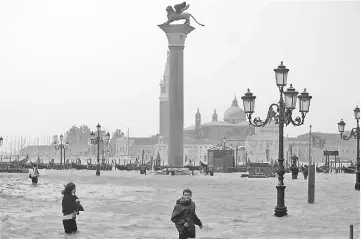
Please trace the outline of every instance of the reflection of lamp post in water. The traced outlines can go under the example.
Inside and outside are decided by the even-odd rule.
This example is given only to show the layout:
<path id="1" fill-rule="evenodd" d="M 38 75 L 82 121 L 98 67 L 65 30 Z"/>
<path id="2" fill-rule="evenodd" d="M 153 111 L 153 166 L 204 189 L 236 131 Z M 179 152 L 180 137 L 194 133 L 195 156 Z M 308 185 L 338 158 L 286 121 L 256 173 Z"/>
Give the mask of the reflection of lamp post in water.
<path id="1" fill-rule="evenodd" d="M 278 168 L 277 172 L 278 176 L 277 195 L 277 205 L 275 208 L 275 216 L 280 217 L 287 215 L 287 208 L 284 204 L 285 192 L 284 193 L 286 187 L 283 182 L 285 171 L 283 163 L 284 159 L 284 147 L 283 143 L 284 135 L 283 136 L 284 125 L 288 126 L 291 122 L 295 126 L 299 126 L 303 124 L 306 115 L 309 110 L 311 96 L 306 92 L 306 88 L 298 97 L 298 93 L 291 85 L 285 92 L 283 88 L 287 85 L 287 77 L 289 69 L 286 68 L 281 61 L 281 63 L 275 71 L 276 84 L 279 89 L 280 97 L 278 103 L 274 103 L 269 106 L 267 117 L 264 121 L 257 117 L 252 120 L 252 114 L 254 113 L 255 101 L 256 96 L 254 96 L 249 90 L 242 98 L 244 106 L 244 111 L 247 115 L 250 125 L 257 127 L 262 127 L 274 120 L 276 124 L 279 124 L 279 143 Z M 297 98 L 299 98 L 299 110 L 302 115 L 294 120 L 292 116 L 293 111 L 296 107 Z"/>
<path id="2" fill-rule="evenodd" d="M 110 139 L 110 136 L 109 131 L 105 136 L 105 138 L 101 137 L 100 135 L 101 127 L 99 123 L 98 122 L 97 129 L 97 136 L 94 135 L 96 134 L 92 131 L 90 134 L 91 144 L 93 145 L 97 145 L 97 162 L 96 175 L 99 176 L 100 176 L 100 162 L 99 155 L 100 147 L 100 143 L 103 143 L 103 145 L 107 145 L 108 144 Z"/>
<path id="3" fill-rule="evenodd" d="M 360 190 L 360 128 L 359 124 L 360 116 L 360 108 L 357 106 L 354 110 L 354 114 L 357 124 L 356 128 L 353 128 L 349 136 L 343 135 L 345 126 L 347 124 L 341 119 L 342 120 L 338 123 L 338 127 L 340 134 L 341 138 L 344 140 L 348 140 L 352 137 L 353 137 L 357 140 L 356 143 L 357 154 L 356 159 L 356 179 L 355 188 L 356 190 Z"/>

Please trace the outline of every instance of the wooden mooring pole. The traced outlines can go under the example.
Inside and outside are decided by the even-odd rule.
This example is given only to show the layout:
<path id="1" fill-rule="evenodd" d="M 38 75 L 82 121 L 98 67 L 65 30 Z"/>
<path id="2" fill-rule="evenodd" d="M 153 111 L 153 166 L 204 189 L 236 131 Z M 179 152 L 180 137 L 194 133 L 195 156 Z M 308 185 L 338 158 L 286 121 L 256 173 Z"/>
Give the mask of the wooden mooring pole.
<path id="1" fill-rule="evenodd" d="M 350 225 L 350 239 L 353 239 L 353 225 Z"/>
<path id="2" fill-rule="evenodd" d="M 311 133 L 311 128 L 312 126 L 310 124 L 309 141 L 309 156 L 308 175 L 308 203 L 314 203 L 315 197 L 315 166 L 314 162 L 312 165 L 311 152 L 311 142 L 312 138 Z"/>

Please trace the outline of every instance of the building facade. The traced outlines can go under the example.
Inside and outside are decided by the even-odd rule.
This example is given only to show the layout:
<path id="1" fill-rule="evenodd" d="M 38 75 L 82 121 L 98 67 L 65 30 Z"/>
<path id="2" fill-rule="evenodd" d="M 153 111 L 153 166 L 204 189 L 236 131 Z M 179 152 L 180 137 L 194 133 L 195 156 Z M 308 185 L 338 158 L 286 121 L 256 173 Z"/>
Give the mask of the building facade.
<path id="1" fill-rule="evenodd" d="M 279 125 L 274 123 L 274 121 L 272 121 L 263 127 L 259 127 L 255 128 L 255 134 L 251 136 L 246 139 L 245 147 L 247 151 L 248 159 L 253 162 L 270 162 L 278 159 L 279 141 Z M 285 147 L 285 152 L 287 151 L 287 147 Z"/>
<path id="2" fill-rule="evenodd" d="M 314 147 L 311 140 L 311 153 L 309 150 L 309 133 L 298 136 L 298 137 L 286 139 L 285 148 L 287 144 L 288 153 L 287 151 L 288 159 L 292 155 L 296 155 L 300 163 L 308 164 L 309 158 L 310 153 L 312 161 L 319 165 L 323 165 L 325 161 L 324 151 L 339 151 L 339 156 L 336 157 L 336 161 L 349 162 L 351 161 L 356 162 L 356 140 L 342 140 L 339 133 L 324 133 L 316 132 L 311 134 L 313 136 L 317 136 L 325 140 L 325 144 L 323 148 Z M 330 156 L 330 160 L 334 161 L 335 157 Z"/>
<path id="3" fill-rule="evenodd" d="M 240 136 L 244 138 L 254 134 L 256 129 L 252 126 L 250 126 L 246 120 L 246 115 L 243 110 L 243 109 L 239 107 L 238 102 L 236 96 L 235 96 L 232 102 L 231 107 L 224 112 L 224 116 L 223 121 L 218 121 L 218 115 L 215 108 L 212 116 L 212 120 L 203 124 L 202 123 L 200 110 L 198 108 L 195 117 L 195 125 L 188 127 L 184 129 L 184 136 L 190 138 L 196 139 L 213 140 L 219 141 L 225 137 L 229 138 L 234 136 L 238 137 Z"/>

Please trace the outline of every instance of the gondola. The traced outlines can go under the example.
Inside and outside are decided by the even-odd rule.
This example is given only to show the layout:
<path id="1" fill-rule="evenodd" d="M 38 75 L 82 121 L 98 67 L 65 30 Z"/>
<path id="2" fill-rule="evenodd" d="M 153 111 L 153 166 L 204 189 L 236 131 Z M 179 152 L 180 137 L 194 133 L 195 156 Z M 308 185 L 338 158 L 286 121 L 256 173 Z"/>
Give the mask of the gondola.
<path id="1" fill-rule="evenodd" d="M 347 168 L 343 166 L 342 169 L 344 172 L 344 173 L 353 174 L 355 173 L 355 167 L 347 167 Z"/>
<path id="2" fill-rule="evenodd" d="M 73 162 L 71 164 L 71 168 L 79 170 L 83 170 L 87 168 L 87 166 L 86 165 L 78 164 L 77 164 Z"/>

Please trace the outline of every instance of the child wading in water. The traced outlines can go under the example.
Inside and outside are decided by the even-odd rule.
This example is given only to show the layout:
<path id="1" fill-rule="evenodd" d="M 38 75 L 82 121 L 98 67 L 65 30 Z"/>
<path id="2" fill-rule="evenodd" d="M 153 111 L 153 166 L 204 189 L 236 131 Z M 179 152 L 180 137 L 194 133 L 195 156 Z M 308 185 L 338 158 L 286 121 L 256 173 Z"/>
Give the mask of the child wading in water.
<path id="1" fill-rule="evenodd" d="M 195 225 L 198 225 L 202 230 L 203 226 L 201 221 L 196 214 L 195 209 L 195 203 L 191 200 L 192 194 L 191 189 L 185 189 L 183 192 L 183 197 L 177 200 L 172 215 L 171 220 L 175 225 L 179 233 L 179 239 L 195 238 L 196 233 L 195 229 Z"/>
<path id="2" fill-rule="evenodd" d="M 76 216 L 77 215 L 79 215 L 79 211 L 84 211 L 83 206 L 81 205 L 79 200 L 77 196 L 75 196 L 76 189 L 76 185 L 72 182 L 69 182 L 62 191 L 63 196 L 62 202 L 63 224 L 65 232 L 66 233 L 68 234 L 73 233 L 77 231 Z"/>

